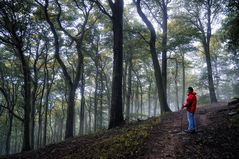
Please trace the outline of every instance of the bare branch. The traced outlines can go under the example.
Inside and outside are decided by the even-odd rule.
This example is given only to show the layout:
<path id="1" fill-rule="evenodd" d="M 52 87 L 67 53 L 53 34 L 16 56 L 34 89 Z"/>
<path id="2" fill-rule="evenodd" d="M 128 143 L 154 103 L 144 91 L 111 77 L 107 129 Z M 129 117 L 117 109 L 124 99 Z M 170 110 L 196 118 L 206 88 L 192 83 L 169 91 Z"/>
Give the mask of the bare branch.
<path id="1" fill-rule="evenodd" d="M 147 3 L 144 3 L 144 4 L 148 9 L 150 13 L 157 23 L 162 27 L 162 23 L 160 22 L 156 16 L 152 11 L 152 10 Z M 161 7 L 161 5 L 159 6 Z M 161 8 L 161 9 L 162 9 L 163 8 Z"/>
<path id="2" fill-rule="evenodd" d="M 24 122 L 24 119 L 16 114 L 9 108 L 1 104 L 0 103 L 0 107 L 1 107 L 8 110 L 12 115 L 22 122 Z"/>
<path id="3" fill-rule="evenodd" d="M 56 3 L 58 7 L 58 11 L 59 10 L 57 14 L 57 21 L 60 28 L 65 34 L 73 40 L 76 40 L 64 27 L 63 28 L 60 20 L 60 18 L 62 11 L 60 3 L 59 4 L 58 0 L 55 0 Z"/>
<path id="4" fill-rule="evenodd" d="M 95 3 L 101 11 L 102 13 L 106 15 L 111 19 L 113 18 L 112 15 L 109 14 L 104 7 L 99 1 L 100 0 L 90 0 L 90 1 Z M 110 0 L 109 0 L 109 4 L 111 5 L 114 3 Z"/>

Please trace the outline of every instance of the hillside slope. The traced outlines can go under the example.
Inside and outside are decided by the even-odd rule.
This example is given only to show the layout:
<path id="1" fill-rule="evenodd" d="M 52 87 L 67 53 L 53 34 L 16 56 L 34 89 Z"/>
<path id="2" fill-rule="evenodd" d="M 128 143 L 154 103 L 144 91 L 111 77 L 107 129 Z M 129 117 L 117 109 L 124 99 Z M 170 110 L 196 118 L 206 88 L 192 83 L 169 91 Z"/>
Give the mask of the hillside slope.
<path id="1" fill-rule="evenodd" d="M 204 159 L 219 158 L 223 159 L 228 158 L 239 158 L 239 104 L 228 106 L 224 103 L 220 103 L 212 105 L 201 106 L 196 113 L 197 129 L 197 134 L 186 134 L 181 131 L 186 128 L 186 112 L 177 112 L 165 114 L 161 119 L 157 118 L 153 118 L 146 121 L 142 121 L 119 128 L 109 130 L 93 135 L 84 136 L 67 140 L 57 144 L 53 144 L 41 149 L 14 155 L 7 157 L 0 157 L 1 158 L 14 158 L 18 159 L 23 158 L 29 159 L 31 158 L 38 159 L 82 158 L 80 159 L 101 158 L 143 158 L 147 159 L 166 158 L 188 158 L 202 158 Z"/>
<path id="2" fill-rule="evenodd" d="M 152 134 L 146 146 L 147 150 L 142 158 L 154 159 L 159 158 L 174 158 L 183 159 L 198 158 L 207 159 L 218 158 L 222 159 L 229 158 L 239 158 L 239 104 L 228 106 L 224 103 L 218 103 L 218 104 L 203 106 L 199 108 L 196 114 L 197 130 L 197 134 L 187 134 L 182 132 L 181 130 L 186 129 L 186 113 L 175 113 L 169 114 L 162 119 L 162 123 L 158 125 L 152 130 Z"/>

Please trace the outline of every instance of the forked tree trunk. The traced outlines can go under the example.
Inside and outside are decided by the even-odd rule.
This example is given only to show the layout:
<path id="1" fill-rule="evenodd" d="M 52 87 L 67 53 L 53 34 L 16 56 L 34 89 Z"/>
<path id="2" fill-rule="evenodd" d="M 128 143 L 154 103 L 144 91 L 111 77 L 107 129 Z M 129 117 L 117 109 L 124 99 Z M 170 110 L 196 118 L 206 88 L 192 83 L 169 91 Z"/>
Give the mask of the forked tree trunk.
<path id="1" fill-rule="evenodd" d="M 156 44 L 156 33 L 154 28 L 152 24 L 145 15 L 142 11 L 140 4 L 140 1 L 142 0 L 136 0 L 135 3 L 137 7 L 137 11 L 139 15 L 144 22 L 147 26 L 150 32 L 150 41 L 149 43 L 150 47 L 150 51 L 153 63 L 154 69 L 154 73 L 155 75 L 158 92 L 158 94 L 161 106 L 161 113 L 171 111 L 168 106 L 167 99 L 166 100 L 166 95 L 164 87 L 167 87 L 163 85 L 163 80 L 161 70 L 158 59 L 156 49 L 155 42 Z"/>

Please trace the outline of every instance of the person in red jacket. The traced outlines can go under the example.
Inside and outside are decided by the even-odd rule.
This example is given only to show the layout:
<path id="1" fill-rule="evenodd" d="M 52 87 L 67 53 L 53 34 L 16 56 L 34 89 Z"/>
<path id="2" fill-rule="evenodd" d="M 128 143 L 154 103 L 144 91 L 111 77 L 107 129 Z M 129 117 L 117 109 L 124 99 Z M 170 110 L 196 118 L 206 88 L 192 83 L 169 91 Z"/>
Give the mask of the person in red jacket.
<path id="1" fill-rule="evenodd" d="M 193 89 L 192 87 L 188 87 L 188 96 L 186 100 L 185 104 L 182 105 L 182 110 L 185 106 L 186 107 L 187 115 L 188 125 L 188 129 L 184 131 L 186 132 L 189 133 L 195 133 L 196 128 L 196 124 L 194 115 L 196 110 L 197 103 L 197 99 L 196 94 Z"/>

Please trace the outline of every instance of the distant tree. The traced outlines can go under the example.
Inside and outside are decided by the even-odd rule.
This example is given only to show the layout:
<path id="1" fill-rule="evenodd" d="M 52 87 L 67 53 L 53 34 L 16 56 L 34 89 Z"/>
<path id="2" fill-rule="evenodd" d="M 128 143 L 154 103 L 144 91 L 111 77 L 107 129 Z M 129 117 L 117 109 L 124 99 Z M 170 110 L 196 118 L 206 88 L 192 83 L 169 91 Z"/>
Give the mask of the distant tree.
<path id="1" fill-rule="evenodd" d="M 206 59 L 207 68 L 207 72 L 209 88 L 210 98 L 212 103 L 217 102 L 214 85 L 212 65 L 211 62 L 210 45 L 212 33 L 212 28 L 214 23 L 215 25 L 218 16 L 221 11 L 222 11 L 222 7 L 223 1 L 221 0 L 186 0 L 188 1 L 184 1 L 184 6 L 187 12 L 185 16 L 185 19 L 190 23 L 197 29 L 200 34 L 198 37 L 203 47 L 204 52 Z"/>
<path id="2" fill-rule="evenodd" d="M 22 98 L 18 97 L 18 91 L 20 90 L 21 84 L 20 85 L 21 80 L 20 77 L 16 78 L 18 74 L 19 71 L 16 65 L 14 60 L 9 60 L 9 59 L 12 55 L 5 48 L 4 52 L 2 49 L 1 54 L 1 56 L 0 61 L 4 63 L 0 63 L 0 93 L 2 96 L 0 107 L 1 107 L 0 112 L 2 113 L 1 109 L 5 109 L 8 113 L 7 112 L 8 121 L 6 133 L 6 141 L 5 154 L 8 155 L 12 150 L 10 143 L 13 141 L 12 136 L 13 124 L 14 118 L 18 119 L 19 121 L 23 123 L 25 121 L 24 120 L 21 116 L 16 113 L 16 109 L 18 102 L 18 100 L 22 100 Z"/>
<path id="3" fill-rule="evenodd" d="M 228 44 L 229 48 L 229 50 L 235 53 L 239 51 L 239 38 L 238 40 L 239 34 L 239 29 L 238 31 L 239 23 L 239 0 L 229 0 L 228 2 L 227 0 L 226 16 L 227 16 L 225 20 L 224 19 L 223 28 L 224 32 L 223 33 L 225 40 L 229 40 Z"/>
<path id="4" fill-rule="evenodd" d="M 239 28 L 239 0 L 231 0 L 227 1 L 226 13 L 226 17 L 223 23 L 222 32 L 221 31 L 223 41 L 226 42 L 227 46 L 227 51 L 232 54 L 232 58 L 231 59 L 236 68 L 236 69 L 233 70 L 235 71 L 237 75 L 234 86 L 234 92 L 239 95 L 239 90 L 238 92 L 239 84 L 239 75 L 238 77 L 239 71 L 239 57 L 238 59 L 239 51 Z"/>

